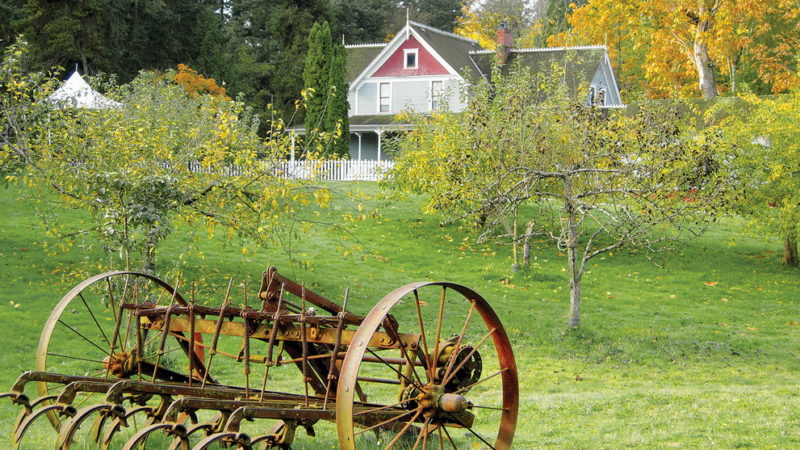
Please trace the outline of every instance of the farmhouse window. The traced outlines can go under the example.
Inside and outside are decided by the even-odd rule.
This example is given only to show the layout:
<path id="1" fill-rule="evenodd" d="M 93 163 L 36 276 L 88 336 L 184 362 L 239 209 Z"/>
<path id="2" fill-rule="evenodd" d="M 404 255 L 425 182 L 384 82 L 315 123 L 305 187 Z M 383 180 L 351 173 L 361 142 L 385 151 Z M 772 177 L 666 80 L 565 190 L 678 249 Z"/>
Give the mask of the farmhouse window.
<path id="1" fill-rule="evenodd" d="M 379 112 L 390 112 L 390 83 L 380 83 L 379 88 Z"/>
<path id="2" fill-rule="evenodd" d="M 404 49 L 404 69 L 416 69 L 418 66 L 418 49 Z"/>
<path id="3" fill-rule="evenodd" d="M 441 109 L 444 91 L 444 82 L 440 80 L 436 81 L 431 81 L 431 111 L 438 111 Z"/>

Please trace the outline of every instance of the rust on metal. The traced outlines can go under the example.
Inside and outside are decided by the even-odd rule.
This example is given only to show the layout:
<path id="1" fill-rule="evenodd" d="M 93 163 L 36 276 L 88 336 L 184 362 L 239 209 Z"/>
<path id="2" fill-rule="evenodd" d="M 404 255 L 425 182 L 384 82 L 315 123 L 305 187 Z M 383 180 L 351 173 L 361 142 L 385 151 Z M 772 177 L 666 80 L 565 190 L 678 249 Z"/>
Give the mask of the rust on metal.
<path id="1" fill-rule="evenodd" d="M 0 395 L 22 408 L 14 429 L 14 446 L 19 448 L 32 426 L 45 417 L 58 432 L 56 448 L 69 449 L 84 434 L 100 448 L 109 448 L 116 440 L 127 439 L 122 449 L 142 448 L 154 434 L 165 435 L 170 449 L 224 447 L 291 447 L 300 431 L 313 438 L 317 421 L 335 422 L 341 449 L 376 446 L 372 432 L 380 432 L 379 446 L 387 448 L 402 444 L 418 448 L 438 439 L 439 447 L 465 447 L 477 442 L 493 449 L 510 449 L 516 425 L 519 393 L 515 360 L 506 331 L 488 302 L 468 287 L 448 282 L 420 282 L 398 288 L 374 304 L 366 315 L 353 314 L 348 308 L 365 302 L 352 300 L 347 289 L 341 306 L 271 267 L 264 272 L 253 305 L 249 305 L 248 283 L 242 282 L 242 305 L 231 302 L 232 278 L 221 301 L 199 296 L 193 282 L 188 303 L 179 291 L 180 282 L 171 285 L 149 274 L 130 271 L 101 273 L 78 284 L 61 299 L 44 325 L 36 355 L 36 371 L 22 373 L 9 392 Z M 298 393 L 269 390 L 272 369 L 293 365 L 298 369 L 302 383 Z M 253 436 L 241 431 L 241 422 L 255 420 L 273 421 L 273 426 Z M 223 381 L 234 373 L 229 364 L 237 364 L 243 386 Z M 39 396 L 29 399 L 24 390 L 29 383 L 36 384 Z M 56 367 L 69 367 L 72 373 L 55 372 Z M 251 375 L 261 379 L 251 386 Z"/>

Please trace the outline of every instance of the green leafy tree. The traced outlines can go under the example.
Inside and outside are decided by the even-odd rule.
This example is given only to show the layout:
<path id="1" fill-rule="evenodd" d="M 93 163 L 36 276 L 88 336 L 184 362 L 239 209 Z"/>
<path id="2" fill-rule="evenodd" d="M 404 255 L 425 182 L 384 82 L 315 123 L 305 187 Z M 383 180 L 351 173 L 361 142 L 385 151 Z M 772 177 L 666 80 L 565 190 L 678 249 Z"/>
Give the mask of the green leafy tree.
<path id="1" fill-rule="evenodd" d="M 800 89 L 795 88 L 790 94 L 771 97 L 743 96 L 744 105 L 735 99 L 728 99 L 719 105 L 716 112 L 727 111 L 728 117 L 720 125 L 721 133 L 728 138 L 734 153 L 732 160 L 737 174 L 740 179 L 741 192 L 735 203 L 737 212 L 749 218 L 752 229 L 779 237 L 784 241 L 782 264 L 799 266 L 797 243 L 800 233 L 800 179 L 797 175 L 800 171 L 800 102 Z"/>
<path id="2" fill-rule="evenodd" d="M 38 199 L 48 233 L 71 242 L 86 236 L 85 246 L 99 241 L 112 255 L 118 255 L 117 264 L 155 271 L 158 244 L 171 233 L 177 221 L 189 223 L 193 229 L 223 230 L 226 236 L 238 235 L 261 248 L 290 243 L 296 227 L 309 224 L 308 217 L 319 223 L 331 200 L 331 193 L 327 188 L 278 176 L 290 144 L 282 122 L 277 120 L 268 124 L 270 131 L 267 141 L 257 137 L 258 122 L 240 102 L 197 92 L 193 95 L 174 81 L 175 73 L 143 72 L 136 80 L 110 93 L 125 105 L 117 110 L 53 109 L 26 122 L 24 127 L 14 128 L 13 145 L 3 145 L 2 161 L 5 168 L 15 161 L 24 161 L 15 178 L 29 185 L 34 198 Z M 32 91 L 35 80 L 11 75 L 0 96 L 3 105 L 22 95 L 39 98 L 38 91 Z M 66 229 L 58 212 L 66 209 L 86 210 L 88 216 L 78 229 Z M 12 112 L 20 115 L 43 103 L 25 99 L 25 103 Z M 15 65 L 16 51 L 4 60 L 4 67 Z M 49 208 L 55 194 L 62 208 Z M 6 115 L 4 110 L 4 123 L 17 116 Z"/>
<path id="3" fill-rule="evenodd" d="M 30 141 L 37 131 L 35 125 L 53 116 L 50 106 L 43 101 L 55 88 L 57 81 L 53 73 L 31 72 L 26 69 L 30 64 L 27 43 L 22 39 L 5 49 L 0 67 L 0 175 L 5 182 L 14 181 L 18 175 L 34 162 L 36 156 Z"/>
<path id="4" fill-rule="evenodd" d="M 506 76 L 495 67 L 491 84 L 483 81 L 474 86 L 468 106 L 460 113 L 449 112 L 412 118 L 416 127 L 399 143 L 402 150 L 388 181 L 397 189 L 428 194 L 427 211 L 438 211 L 453 219 L 467 219 L 484 223 L 479 240 L 502 236 L 529 246 L 532 235 L 550 239 L 565 256 L 570 290 L 569 327 L 580 326 L 581 286 L 590 259 L 625 248 L 654 252 L 665 250 L 674 238 L 702 231 L 728 183 L 722 170 L 700 177 L 697 170 L 713 151 L 696 138 L 696 132 L 671 112 L 644 105 L 636 114 L 607 114 L 570 97 L 557 67 L 550 73 L 531 74 L 528 68 L 516 67 Z M 517 222 L 525 224 L 525 232 L 518 231 Z"/>

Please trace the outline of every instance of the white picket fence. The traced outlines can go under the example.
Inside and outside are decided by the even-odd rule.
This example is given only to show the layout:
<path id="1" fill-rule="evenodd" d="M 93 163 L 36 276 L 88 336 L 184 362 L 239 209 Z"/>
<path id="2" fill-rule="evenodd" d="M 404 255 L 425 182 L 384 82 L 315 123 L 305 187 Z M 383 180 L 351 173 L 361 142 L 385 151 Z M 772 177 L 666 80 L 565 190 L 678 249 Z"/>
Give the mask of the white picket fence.
<path id="1" fill-rule="evenodd" d="M 331 181 L 379 181 L 386 172 L 393 166 L 393 162 L 389 161 L 339 160 L 327 160 L 325 161 L 287 161 L 275 163 L 276 175 L 294 179 L 309 179 Z"/>
<path id="2" fill-rule="evenodd" d="M 332 181 L 379 181 L 386 172 L 393 167 L 393 161 L 335 160 L 317 160 L 313 161 L 303 160 L 293 161 L 264 161 L 265 168 L 278 177 L 294 179 Z M 193 172 L 214 172 L 219 173 L 219 169 L 202 168 L 199 163 L 193 162 L 188 165 Z M 220 170 L 227 175 L 241 175 L 242 170 L 235 166 L 226 166 Z"/>

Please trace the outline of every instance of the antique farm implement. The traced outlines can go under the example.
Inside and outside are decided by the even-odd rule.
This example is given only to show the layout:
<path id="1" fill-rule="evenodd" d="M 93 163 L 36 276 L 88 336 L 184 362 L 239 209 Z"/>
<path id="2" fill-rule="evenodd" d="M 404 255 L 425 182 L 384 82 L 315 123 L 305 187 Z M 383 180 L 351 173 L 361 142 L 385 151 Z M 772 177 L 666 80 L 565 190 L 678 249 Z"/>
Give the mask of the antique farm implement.
<path id="1" fill-rule="evenodd" d="M 495 312 L 483 298 L 468 287 L 446 282 L 419 282 L 396 289 L 377 302 L 364 317 L 348 311 L 348 292 L 341 306 L 270 268 L 264 273 L 259 290 L 248 295 L 247 284 L 234 287 L 232 280 L 214 305 L 191 285 L 188 300 L 174 287 L 150 275 L 136 272 L 109 272 L 89 278 L 71 289 L 54 308 L 42 333 L 36 357 L 36 371 L 23 373 L 5 397 L 21 407 L 12 440 L 20 448 L 50 427 L 57 429 L 57 447 L 122 448 L 289 448 L 300 428 L 310 437 L 326 427 L 337 434 L 340 448 L 510 448 L 518 412 L 518 388 L 516 367 L 509 339 Z M 296 371 L 277 370 L 284 366 L 296 366 Z"/>

